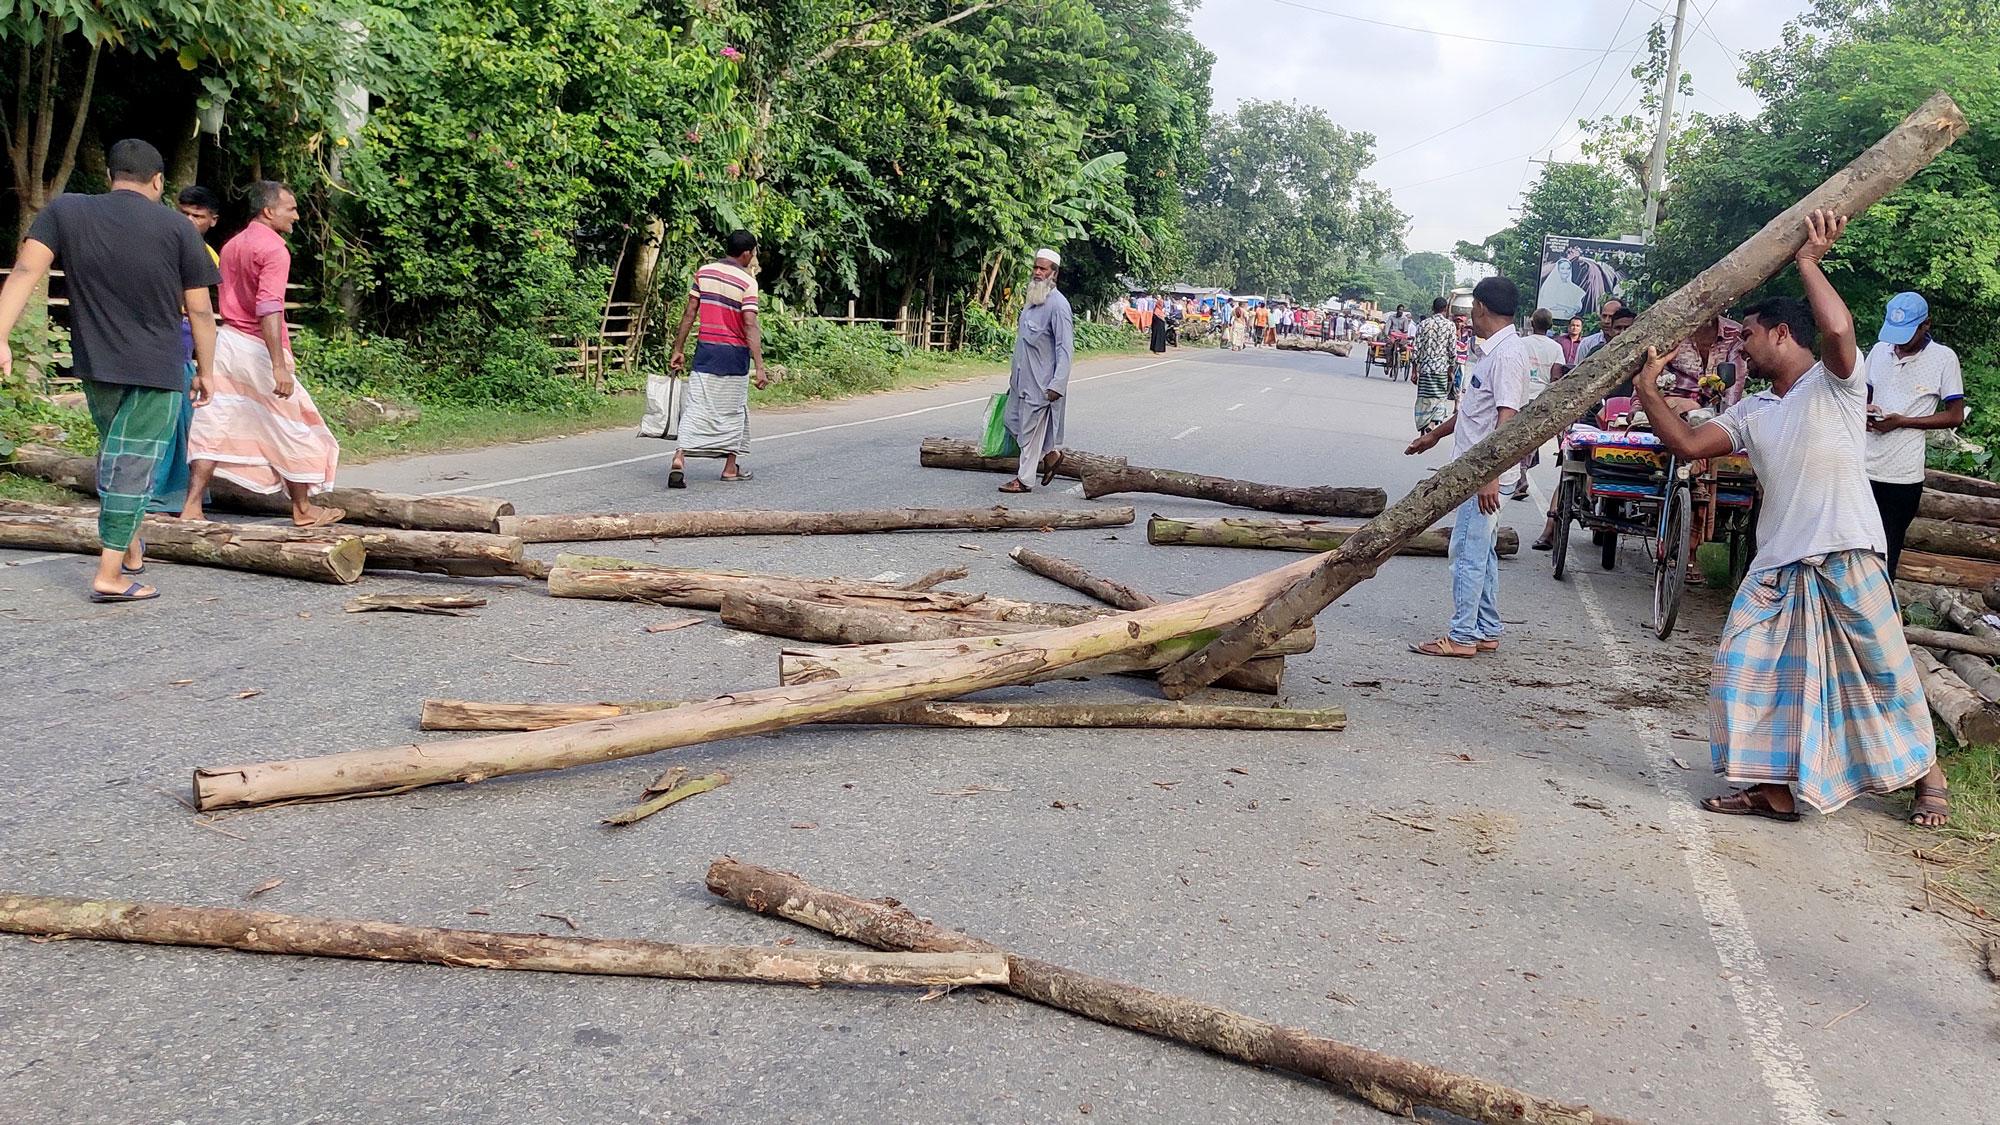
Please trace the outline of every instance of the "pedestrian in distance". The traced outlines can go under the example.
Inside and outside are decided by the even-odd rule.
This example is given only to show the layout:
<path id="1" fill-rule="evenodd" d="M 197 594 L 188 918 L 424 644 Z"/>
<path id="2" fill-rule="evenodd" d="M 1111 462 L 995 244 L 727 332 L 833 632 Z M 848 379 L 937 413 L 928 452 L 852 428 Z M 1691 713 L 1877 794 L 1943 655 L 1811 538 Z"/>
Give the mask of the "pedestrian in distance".
<path id="1" fill-rule="evenodd" d="M 1433 299 L 1430 315 L 1417 326 L 1413 348 L 1416 392 L 1414 419 L 1418 436 L 1424 435 L 1442 424 L 1450 417 L 1452 372 L 1455 364 L 1455 327 L 1447 314 L 1448 302 L 1444 297 Z"/>
<path id="2" fill-rule="evenodd" d="M 748 395 L 752 384 L 760 390 L 769 384 L 762 353 L 758 291 L 754 264 L 757 241 L 748 230 L 735 230 L 725 237 L 722 256 L 696 270 L 670 352 L 669 369 L 677 377 L 690 366 L 685 347 L 690 331 L 699 326 L 676 450 L 669 469 L 668 488 L 686 488 L 686 457 L 723 458 L 720 481 L 735 483 L 754 479 L 738 462 L 746 452 L 750 436 Z"/>
<path id="3" fill-rule="evenodd" d="M 155 513 L 179 513 L 185 506 L 190 480 L 190 437 L 194 413 L 192 396 L 184 394 L 172 444 L 168 453 L 161 458 L 148 511 Z M 192 185 L 179 192 L 176 201 L 176 209 L 191 222 L 203 239 L 203 248 L 219 270 L 219 256 L 205 238 L 218 224 L 222 209 L 221 199 L 206 187 Z M 185 359 L 184 383 L 190 390 L 195 372 L 192 322 L 185 314 L 182 319 L 182 342 Z"/>
<path id="4" fill-rule="evenodd" d="M 1020 449 L 1016 477 L 998 488 L 1001 493 L 1030 493 L 1029 477 L 1036 474 L 1044 487 L 1052 482 L 1061 461 L 1068 388 L 1074 351 L 1074 324 L 1071 306 L 1057 285 L 1061 259 L 1054 249 L 1037 250 L 1024 304 L 1017 322 L 1004 424 Z"/>
<path id="5" fill-rule="evenodd" d="M 1548 309 L 1538 309 L 1531 315 L 1529 332 L 1522 338 L 1521 345 L 1528 351 L 1533 363 L 1529 377 L 1527 402 L 1531 402 L 1566 372 L 1561 344 L 1550 334 L 1553 326 L 1553 316 Z M 1540 449 L 1531 452 L 1519 462 L 1509 494 L 1512 500 L 1527 500 L 1530 494 L 1528 472 L 1540 463 Z"/>
<path id="6" fill-rule="evenodd" d="M 1906 291 L 1890 299 L 1876 344 L 1868 354 L 1865 367 L 1869 394 L 1866 466 L 1870 487 L 1885 528 L 1887 569 L 1894 577 L 1909 525 L 1917 514 L 1924 487 L 1926 432 L 1959 427 L 1965 421 L 1967 409 L 1960 361 L 1954 350 L 1933 338 L 1929 306 L 1923 295 Z"/>
<path id="7" fill-rule="evenodd" d="M 41 280 L 56 266 L 63 268 L 70 302 L 73 363 L 101 441 L 97 465 L 100 553 L 89 596 L 93 601 L 123 603 L 156 599 L 160 591 L 136 579 L 145 571 L 144 543 L 137 534 L 160 476 L 161 461 L 171 455 L 183 402 L 191 393 L 198 404 L 207 397 L 216 337 L 209 287 L 218 282 L 217 271 L 192 223 L 159 204 L 164 189 L 164 161 L 156 147 L 130 138 L 112 145 L 106 157 L 110 190 L 100 195 L 66 193 L 51 201 L 31 222 L 0 296 L 0 370 L 12 376 L 14 358 L 7 342 Z M 195 372 L 190 383 L 181 342 L 183 309 L 192 325 Z"/>

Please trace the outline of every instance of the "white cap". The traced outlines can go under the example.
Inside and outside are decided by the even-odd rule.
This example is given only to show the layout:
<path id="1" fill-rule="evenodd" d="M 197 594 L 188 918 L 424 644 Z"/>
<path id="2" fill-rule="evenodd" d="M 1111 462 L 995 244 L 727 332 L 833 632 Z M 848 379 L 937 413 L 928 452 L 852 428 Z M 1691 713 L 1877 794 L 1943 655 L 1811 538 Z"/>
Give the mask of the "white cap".
<path id="1" fill-rule="evenodd" d="M 1053 266 L 1059 267 L 1062 259 L 1058 253 L 1052 249 L 1044 248 L 1035 252 L 1035 261 L 1047 261 Z"/>

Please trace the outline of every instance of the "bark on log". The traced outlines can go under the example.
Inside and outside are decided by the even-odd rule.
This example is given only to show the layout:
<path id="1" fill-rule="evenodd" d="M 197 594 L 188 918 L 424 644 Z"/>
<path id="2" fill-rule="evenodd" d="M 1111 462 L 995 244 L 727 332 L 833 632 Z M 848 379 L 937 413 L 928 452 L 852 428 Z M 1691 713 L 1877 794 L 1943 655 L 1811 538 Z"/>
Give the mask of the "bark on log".
<path id="1" fill-rule="evenodd" d="M 1968 686 L 1990 704 L 2000 702 L 2000 673 L 1996 671 L 1990 659 L 1958 651 L 1947 650 L 1941 661 Z"/>
<path id="2" fill-rule="evenodd" d="M 968 729 L 1019 728 L 1070 729 L 1201 729 L 1287 731 L 1344 731 L 1347 718 L 1344 708 L 1295 709 L 1151 702 L 1113 703 L 969 702 L 898 703 L 823 721 L 828 724 L 917 726 Z M 630 714 L 686 706 L 695 701 L 648 700 L 592 703 L 540 704 L 429 699 L 422 703 L 421 729 L 447 731 L 511 731 L 538 730 Z"/>
<path id="3" fill-rule="evenodd" d="M 2000 528 L 2000 497 L 1988 497 L 1926 488 L 1921 495 L 1918 515 L 1923 518 L 1981 525 Z"/>
<path id="4" fill-rule="evenodd" d="M 149 519 L 144 528 L 149 559 L 255 572 L 336 584 L 350 584 L 360 579 L 367 553 L 360 537 L 318 528 L 310 538 L 276 539 L 249 534 L 246 529 L 205 522 L 171 521 L 179 527 L 159 527 Z M 101 548 L 95 517 L 0 513 L 0 547 L 5 547 L 99 555 Z"/>
<path id="5" fill-rule="evenodd" d="M 1148 520 L 1147 535 L 1149 544 L 1228 547 L 1283 550 L 1319 553 L 1336 550 L 1351 536 L 1361 530 L 1359 526 L 1331 524 L 1320 521 L 1229 518 L 1177 520 L 1154 515 Z M 1404 540 L 1396 554 L 1417 557 L 1446 557 L 1449 553 L 1450 527 L 1433 528 Z M 1495 549 L 1502 558 L 1518 554 L 1519 539 L 1515 529 L 1503 527 L 1498 530 Z"/>
<path id="6" fill-rule="evenodd" d="M 1987 591 L 2000 582 L 2000 564 L 1992 561 L 1959 557 L 1906 549 L 1900 558 L 1896 577 L 1909 581 Z"/>
<path id="7" fill-rule="evenodd" d="M 515 513 L 511 502 L 491 497 L 407 495 L 360 488 L 337 487 L 316 495 L 316 502 L 346 510 L 345 522 L 419 530 L 498 533 L 498 519 Z M 3 466 L 20 474 L 37 477 L 87 494 L 96 495 L 96 460 L 45 447 L 20 446 Z M 258 494 L 219 479 L 213 482 L 209 506 L 214 510 L 265 515 L 289 515 L 291 506 L 285 494 Z"/>
<path id="8" fill-rule="evenodd" d="M 1955 589 L 1947 585 L 1921 586 L 1906 582 L 1898 584 L 1898 594 L 1906 604 L 1921 605 L 1931 609 L 1954 628 L 1974 637 L 2000 642 L 2000 631 L 1987 623 L 1982 613 L 1962 599 Z"/>
<path id="9" fill-rule="evenodd" d="M 1024 547 L 1018 547 L 1010 551 L 1010 557 L 1023 567 L 1115 608 L 1123 610 L 1135 610 L 1158 604 L 1158 599 L 1124 584 L 1090 573 L 1079 563 Z"/>
<path id="10" fill-rule="evenodd" d="M 1116 493 L 1137 492 L 1193 498 L 1245 508 L 1295 514 L 1343 517 L 1368 517 L 1382 513 L 1387 501 L 1385 490 L 1373 487 L 1293 486 L 1271 485 L 1173 470 L 1126 465 L 1085 471 L 1082 480 L 1085 498 L 1095 498 Z"/>
<path id="11" fill-rule="evenodd" d="M 1926 471 L 1925 484 L 1928 489 L 1957 494 L 1995 499 L 2000 499 L 2000 483 L 1978 478 L 1931 469 Z"/>
<path id="12" fill-rule="evenodd" d="M 1912 648 L 1912 655 L 1930 708 L 1961 745 L 1992 745 L 2000 742 L 2000 715 L 1972 688 L 1928 651 L 1922 648 Z"/>
<path id="13" fill-rule="evenodd" d="M 1005 638 L 915 670 L 896 669 L 829 682 L 741 691 L 688 707 L 603 720 L 550 731 L 490 735 L 459 740 L 351 751 L 300 759 L 203 767 L 194 771 L 193 794 L 198 810 L 298 799 L 365 794 L 554 769 L 643 755 L 694 744 L 777 730 L 891 703 L 952 698 L 1029 679 L 1192 633 L 1203 637 L 1250 614 L 1315 565 L 1307 558 L 1198 597 L 1082 624 Z"/>
<path id="14" fill-rule="evenodd" d="M 1035 633 L 882 644 L 854 644 L 837 647 L 786 648 L 779 655 L 779 679 L 782 684 L 806 684 L 829 679 L 866 676 L 889 669 L 915 672 L 943 660 L 1005 649 L 1013 639 Z M 1126 648 L 1115 654 L 1063 668 L 1029 672 L 1016 684 L 1087 676 L 1153 672 L 1182 658 L 1213 636 L 1208 630 L 1157 641 L 1151 645 Z M 1305 648 L 1298 633 L 1277 640 L 1265 656 L 1296 655 Z"/>
<path id="15" fill-rule="evenodd" d="M 1969 636 L 1958 633 L 1905 626 L 1904 631 L 1906 638 L 1910 644 L 1936 650 L 1970 654 L 1991 660 L 2000 658 L 2000 640 Z"/>
<path id="16" fill-rule="evenodd" d="M 1000 952 L 1008 958 L 1009 980 L 1001 987 L 1017 996 L 1101 1022 L 1189 1045 L 1249 1064 L 1281 1070 L 1319 1080 L 1384 1112 L 1407 1116 L 1423 1105 L 1492 1125 L 1637 1125 L 1579 1104 L 1557 1103 L 1499 1084 L 1267 1022 L 1188 998 L 1136 986 L 1021 955 L 918 917 L 893 900 L 868 901 L 815 886 L 797 875 L 724 858 L 713 863 L 706 878 L 709 891 L 738 905 L 881 950 Z"/>
<path id="17" fill-rule="evenodd" d="M 985 531 L 1096 528 L 1129 525 L 1136 517 L 1132 508 L 1074 510 L 994 508 L 938 509 L 915 508 L 847 511 L 691 511 L 679 512 L 535 515 L 505 517 L 499 522 L 504 534 L 517 535 L 527 542 L 570 542 L 624 539 L 764 535 L 856 534 L 898 531 L 941 530 Z"/>
<path id="18" fill-rule="evenodd" d="M 1819 208 L 1850 216 L 1860 214 L 1925 167 L 1967 129 L 1965 117 L 1951 97 L 1939 91 L 1854 160 L 1682 288 L 1647 308 L 1627 331 L 1588 358 L 1493 433 L 1418 486 L 1245 621 L 1227 630 L 1218 640 L 1162 674 L 1160 683 L 1170 698 L 1185 697 L 1265 647 L 1269 640 L 1299 627 L 1369 576 L 1409 538 L 1432 526 L 1483 486 L 1552 438 L 1637 369 L 1648 347 L 1670 349 L 1788 264 L 1804 240 L 1806 215 Z"/>
<path id="19" fill-rule="evenodd" d="M 488 605 L 487 599 L 479 596 L 458 595 L 398 594 L 365 594 L 350 600 L 344 607 L 345 612 L 354 613 L 381 611 L 404 612 L 423 615 L 472 616 L 470 610 Z"/>
<path id="20" fill-rule="evenodd" d="M 1911 521 L 1906 538 L 1907 548 L 1932 554 L 2000 563 L 2000 529 L 1976 524 L 1948 522 L 1925 518 L 1916 518 Z"/>
<path id="21" fill-rule="evenodd" d="M 167 945 L 225 948 L 248 952 L 435 964 L 455 967 L 811 985 L 834 984 L 928 986 L 1006 983 L 1006 959 L 995 952 L 975 951 L 888 958 L 792 947 L 699 945 L 637 940 L 464 930 L 351 919 L 319 918 L 244 909 L 0 893 L 0 932 Z"/>
<path id="22" fill-rule="evenodd" d="M 660 567 L 605 557 L 562 554 L 548 574 L 548 593 L 556 597 L 646 601 L 657 604 L 711 610 L 719 609 L 724 597 L 731 592 L 756 592 L 815 600 L 855 599 L 888 602 L 926 598 L 935 599 L 924 604 L 949 604 L 966 596 L 853 579 L 796 577 L 727 570 Z"/>
<path id="23" fill-rule="evenodd" d="M 926 437 L 920 444 L 920 466 L 1018 475 L 1018 456 L 995 457 L 989 458 L 981 455 L 979 441 L 941 437 Z M 1057 476 L 1080 480 L 1083 471 L 1091 467 L 1123 465 L 1126 459 L 1070 449 L 1065 451 L 1064 463 L 1058 467 Z"/>

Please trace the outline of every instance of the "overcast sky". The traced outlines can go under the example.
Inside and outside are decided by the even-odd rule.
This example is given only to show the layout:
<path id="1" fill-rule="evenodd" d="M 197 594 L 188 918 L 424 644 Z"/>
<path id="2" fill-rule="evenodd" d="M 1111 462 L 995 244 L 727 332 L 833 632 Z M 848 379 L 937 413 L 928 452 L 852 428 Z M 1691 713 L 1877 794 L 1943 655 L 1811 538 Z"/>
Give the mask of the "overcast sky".
<path id="1" fill-rule="evenodd" d="M 1275 99 L 1322 107 L 1340 126 L 1375 134 L 1377 159 L 1366 176 L 1391 191 L 1397 206 L 1411 217 L 1408 249 L 1449 251 L 1459 239 L 1478 242 L 1513 221 L 1509 211 L 1537 171 L 1529 158 L 1574 158 L 1579 150 L 1576 119 L 1634 109 L 1640 94 L 1629 70 L 1642 59 L 1647 26 L 1673 12 L 1674 0 L 1429 0 L 1422 4 L 1387 4 L 1369 0 L 1204 0 L 1192 23 L 1195 34 L 1214 54 L 1214 108 L 1226 112 L 1243 99 Z M 1807 0 L 1690 0 L 1682 69 L 1693 76 L 1695 110 L 1755 113 L 1761 103 L 1737 82 L 1734 54 L 1776 45 L 1783 23 L 1808 7 Z M 1500 45 L 1451 35 L 1576 48 Z M 1372 24 L 1333 13 L 1430 30 L 1417 32 Z"/>

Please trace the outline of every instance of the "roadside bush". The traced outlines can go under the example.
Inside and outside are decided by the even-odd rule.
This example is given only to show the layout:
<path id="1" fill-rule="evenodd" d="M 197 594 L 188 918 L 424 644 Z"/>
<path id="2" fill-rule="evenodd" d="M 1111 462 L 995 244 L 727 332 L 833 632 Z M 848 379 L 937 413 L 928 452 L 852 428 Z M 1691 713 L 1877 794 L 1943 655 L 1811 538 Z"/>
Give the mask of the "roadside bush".
<path id="1" fill-rule="evenodd" d="M 1978 452 L 1949 449 L 1931 449 L 1928 461 L 1934 467 L 1990 479 L 2000 479 L 2000 367 L 1984 364 L 1968 356 L 1962 368 L 1968 409 L 1967 423 L 1958 431 L 1964 440 L 1982 447 Z"/>
<path id="2" fill-rule="evenodd" d="M 1138 347 L 1142 341 L 1140 334 L 1126 322 L 1107 324 L 1078 320 L 1075 325 L 1075 347 L 1078 352 L 1117 350 L 1127 350 Z"/>
<path id="3" fill-rule="evenodd" d="M 965 349 L 981 356 L 991 358 L 1004 358 L 1011 354 L 1014 344 L 1013 332 L 1005 326 L 988 310 L 982 306 L 974 304 L 965 309 Z"/>

